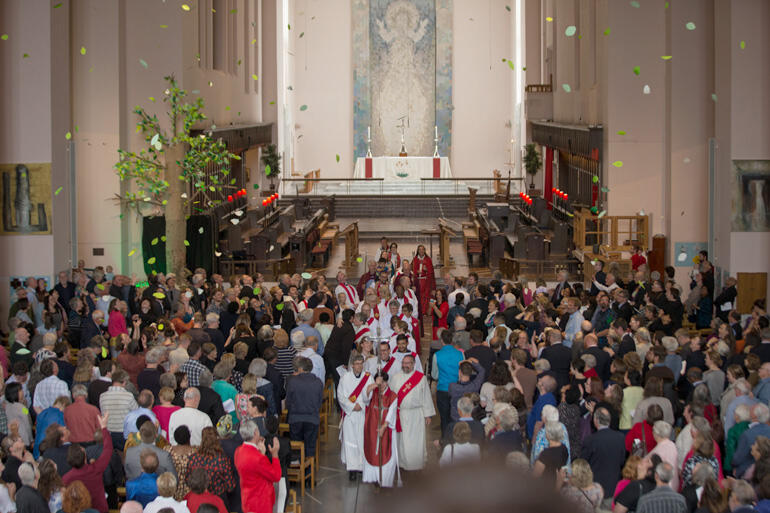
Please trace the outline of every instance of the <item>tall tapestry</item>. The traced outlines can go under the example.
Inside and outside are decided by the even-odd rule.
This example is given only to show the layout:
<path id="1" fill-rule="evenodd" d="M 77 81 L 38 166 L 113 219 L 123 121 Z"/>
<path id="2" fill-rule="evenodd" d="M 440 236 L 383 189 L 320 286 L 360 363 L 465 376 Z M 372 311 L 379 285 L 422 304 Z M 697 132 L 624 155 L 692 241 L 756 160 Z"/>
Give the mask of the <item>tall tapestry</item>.
<path id="1" fill-rule="evenodd" d="M 451 141 L 451 94 L 452 0 L 353 0 L 354 127 L 355 156 L 365 156 L 367 144 L 367 129 L 371 126 L 372 152 L 375 156 L 399 154 L 403 128 L 405 147 L 410 156 L 432 156 L 434 149 L 434 126 L 438 126 L 440 154 L 447 157 Z"/>

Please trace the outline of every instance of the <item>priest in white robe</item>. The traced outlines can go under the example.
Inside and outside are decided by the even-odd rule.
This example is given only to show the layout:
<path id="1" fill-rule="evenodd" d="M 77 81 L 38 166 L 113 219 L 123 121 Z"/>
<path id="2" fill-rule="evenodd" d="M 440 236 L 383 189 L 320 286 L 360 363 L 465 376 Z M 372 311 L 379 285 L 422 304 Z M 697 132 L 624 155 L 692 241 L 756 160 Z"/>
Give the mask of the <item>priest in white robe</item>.
<path id="1" fill-rule="evenodd" d="M 405 356 L 412 356 L 414 359 L 414 367 L 416 371 L 423 372 L 423 368 L 421 362 L 417 353 L 409 348 L 409 343 L 413 344 L 413 340 L 402 334 L 398 335 L 397 342 L 395 349 L 392 353 L 391 356 L 395 359 L 396 369 L 401 368 L 401 362 Z"/>
<path id="2" fill-rule="evenodd" d="M 390 387 L 398 396 L 397 402 L 398 406 L 396 443 L 398 451 L 398 460 L 400 468 L 410 472 L 424 468 L 427 459 L 426 440 L 426 426 L 430 424 L 431 418 L 435 413 L 429 385 L 423 373 L 414 370 L 415 358 L 411 355 L 405 355 L 402 360 L 402 372 L 397 374 L 390 379 Z"/>
<path id="3" fill-rule="evenodd" d="M 356 308 L 360 302 L 356 287 L 351 284 L 347 283 L 347 277 L 345 271 L 340 271 L 337 275 L 338 284 L 335 289 L 335 297 L 337 297 L 341 294 L 345 294 L 346 298 L 346 303 L 354 308 Z"/>
<path id="4" fill-rule="evenodd" d="M 365 415 L 365 404 L 364 400 L 367 385 L 373 382 L 370 374 L 363 372 L 364 358 L 359 354 L 355 354 L 351 359 L 351 370 L 342 375 L 337 391 L 337 398 L 343 414 L 340 432 L 341 448 L 341 460 L 346 466 L 351 481 L 355 480 L 358 472 L 363 472 L 364 449 L 363 442 Z"/>

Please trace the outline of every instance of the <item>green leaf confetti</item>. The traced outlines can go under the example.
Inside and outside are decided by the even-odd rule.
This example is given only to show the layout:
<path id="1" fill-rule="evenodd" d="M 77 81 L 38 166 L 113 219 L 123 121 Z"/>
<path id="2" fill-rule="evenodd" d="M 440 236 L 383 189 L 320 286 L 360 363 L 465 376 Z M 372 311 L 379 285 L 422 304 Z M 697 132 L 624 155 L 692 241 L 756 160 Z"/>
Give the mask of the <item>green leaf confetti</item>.
<path id="1" fill-rule="evenodd" d="M 508 65 L 511 70 L 513 70 L 515 69 L 514 64 L 512 60 L 508 60 Z"/>
<path id="2" fill-rule="evenodd" d="M 57 196 L 62 192 L 63 188 L 64 187 L 58 187 L 55 192 L 54 194 Z"/>
<path id="3" fill-rule="evenodd" d="M 135 248 L 134 250 L 133 248 L 128 254 L 129 257 L 133 256 L 136 252 Z"/>
<path id="4" fill-rule="evenodd" d="M 304 104 L 300 107 L 300 109 L 298 110 L 302 111 L 306 111 L 308 108 L 308 106 Z"/>
<path id="5" fill-rule="evenodd" d="M 561 85 L 563 89 L 566 93 L 570 93 L 571 91 L 571 86 L 568 84 L 565 83 Z"/>
<path id="6" fill-rule="evenodd" d="M 743 39 L 739 44 L 740 49 L 745 49 L 746 47 L 746 43 Z M 7 36 L 5 36 L 5 39 L 7 39 Z"/>
<path id="7" fill-rule="evenodd" d="M 576 34 L 577 30 L 575 26 L 571 25 L 565 28 L 565 36 L 570 37 L 574 36 Z"/>
<path id="8" fill-rule="evenodd" d="M 184 242 L 183 240 L 184 245 L 189 247 L 190 245 L 189 241 L 185 239 Z"/>
<path id="9" fill-rule="evenodd" d="M 157 237 L 155 238 L 153 238 L 151 242 L 151 246 L 152 244 L 153 246 L 158 244 L 159 240 Z"/>
<path id="10" fill-rule="evenodd" d="M 631 7 L 638 8 L 640 7 L 640 3 L 636 0 L 632 0 L 630 3 Z"/>
<path id="11" fill-rule="evenodd" d="M 148 68 L 148 64 L 145 60 L 140 58 L 139 61 L 140 65 L 146 69 Z"/>
<path id="12" fill-rule="evenodd" d="M 640 75 L 640 68 L 639 66 L 635 66 L 633 69 L 633 73 L 638 76 Z"/>
<path id="13" fill-rule="evenodd" d="M 252 79 L 256 81 L 258 80 L 258 76 L 256 74 L 252 74 Z"/>
<path id="14" fill-rule="evenodd" d="M 686 29 L 691 31 L 696 29 L 696 27 L 695 23 L 691 22 L 687 22 L 685 26 L 686 28 Z"/>
<path id="15" fill-rule="evenodd" d="M 65 137 L 66 140 L 71 140 L 72 136 L 71 132 L 67 131 L 69 132 L 66 132 Z"/>
<path id="16" fill-rule="evenodd" d="M 616 161 L 612 163 L 612 165 L 619 168 L 624 166 L 622 165 L 624 165 L 622 161 Z"/>
<path id="17" fill-rule="evenodd" d="M 84 56 L 86 55 L 87 51 L 85 47 L 83 46 L 81 46 L 80 50 L 80 54 Z"/>
<path id="18" fill-rule="evenodd" d="M 336 162 L 340 162 L 340 155 L 338 154 L 336 154 Z"/>
<path id="19" fill-rule="evenodd" d="M 0 39 L 4 40 L 2 41 L 7 41 L 9 38 L 8 34 L 2 34 L 1 36 L 0 34 Z"/>
<path id="20" fill-rule="evenodd" d="M 611 30 L 609 27 L 605 29 L 603 33 L 605 36 L 609 36 L 611 32 Z"/>
<path id="21" fill-rule="evenodd" d="M 147 260 L 147 264 L 151 265 L 155 264 L 156 260 L 156 257 L 152 257 Z"/>
<path id="22" fill-rule="evenodd" d="M 626 131 L 621 130 L 616 133 L 619 135 L 626 135 Z"/>

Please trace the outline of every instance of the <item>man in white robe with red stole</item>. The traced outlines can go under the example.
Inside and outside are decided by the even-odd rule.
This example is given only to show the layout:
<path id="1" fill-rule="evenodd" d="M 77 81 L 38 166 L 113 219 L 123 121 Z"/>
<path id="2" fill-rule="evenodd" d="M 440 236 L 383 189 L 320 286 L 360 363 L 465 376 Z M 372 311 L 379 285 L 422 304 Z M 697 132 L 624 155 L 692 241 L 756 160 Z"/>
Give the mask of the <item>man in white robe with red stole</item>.
<path id="1" fill-rule="evenodd" d="M 346 303 L 354 308 L 360 303 L 358 292 L 355 287 L 347 282 L 347 277 L 345 271 L 340 271 L 337 275 L 338 284 L 334 291 L 335 298 L 342 294 L 346 294 Z"/>
<path id="2" fill-rule="evenodd" d="M 388 387 L 388 372 L 383 372 L 376 377 L 375 382 L 367 386 L 365 401 L 366 405 L 364 433 L 364 459 L 363 482 L 370 482 L 377 483 L 382 487 L 392 487 L 398 464 L 397 451 L 394 443 L 396 434 L 397 394 Z"/>
<path id="3" fill-rule="evenodd" d="M 369 373 L 374 376 L 380 372 L 385 372 L 392 375 L 400 371 L 400 360 L 397 361 L 390 353 L 390 344 L 386 341 L 382 341 L 378 343 L 377 358 L 365 360 L 364 371 Z"/>
<path id="4" fill-rule="evenodd" d="M 363 443 L 365 412 L 365 405 L 364 398 L 367 385 L 373 382 L 370 374 L 363 372 L 364 358 L 356 353 L 351 359 L 351 370 L 341 377 L 337 391 L 337 398 L 342 411 L 342 421 L 340 430 L 341 450 L 341 460 L 346 466 L 351 481 L 356 480 L 356 472 L 363 472 Z"/>
<path id="5" fill-rule="evenodd" d="M 424 375 L 414 369 L 415 359 L 413 355 L 405 355 L 402 360 L 402 371 L 391 378 L 389 383 L 390 387 L 397 395 L 396 445 L 398 449 L 398 461 L 400 468 L 409 471 L 421 470 L 425 465 L 427 459 L 426 440 L 426 426 L 430 424 L 431 418 L 436 413 L 431 396 L 430 388 Z"/>

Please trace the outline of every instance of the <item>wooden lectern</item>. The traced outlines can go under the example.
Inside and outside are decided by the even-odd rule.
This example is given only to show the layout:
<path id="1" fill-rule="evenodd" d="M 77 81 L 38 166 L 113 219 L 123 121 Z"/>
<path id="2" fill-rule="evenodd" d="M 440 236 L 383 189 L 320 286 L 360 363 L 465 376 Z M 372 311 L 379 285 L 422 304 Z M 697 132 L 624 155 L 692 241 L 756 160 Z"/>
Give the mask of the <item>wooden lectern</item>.
<path id="1" fill-rule="evenodd" d="M 448 227 L 446 221 L 443 219 L 439 219 L 439 255 L 442 267 L 445 268 L 452 268 L 450 250 L 450 240 L 451 236 L 455 235 Z"/>

